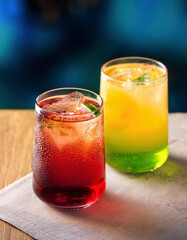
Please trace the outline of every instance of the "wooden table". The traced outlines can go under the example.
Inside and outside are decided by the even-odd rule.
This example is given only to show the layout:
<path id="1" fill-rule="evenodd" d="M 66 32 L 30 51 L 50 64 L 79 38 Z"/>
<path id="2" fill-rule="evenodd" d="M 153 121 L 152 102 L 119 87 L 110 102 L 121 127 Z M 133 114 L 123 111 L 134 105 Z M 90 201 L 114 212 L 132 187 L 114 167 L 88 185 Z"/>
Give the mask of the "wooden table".
<path id="1" fill-rule="evenodd" d="M 33 143 L 34 117 L 34 110 L 0 110 L 0 121 L 1 125 L 0 132 L 0 138 L 1 142 L 0 147 L 0 189 L 1 189 L 24 176 L 32 171 Z M 177 186 L 181 189 L 181 194 L 185 195 L 187 161 L 186 156 L 187 156 L 187 152 L 185 144 L 187 138 L 185 134 L 187 129 L 187 114 L 173 114 L 169 116 L 171 121 L 170 128 L 170 156 L 166 164 L 159 170 L 154 172 L 154 174 L 149 173 L 139 176 L 139 182 L 137 179 L 137 182 L 141 187 L 146 185 L 149 190 L 154 186 L 158 190 L 162 190 L 161 186 L 164 185 L 164 178 L 166 182 L 164 186 Z M 165 207 L 172 210 L 172 206 L 174 206 L 176 211 L 176 220 L 179 219 L 177 223 L 181 228 L 180 229 L 176 228 L 178 236 L 187 236 L 187 231 L 185 223 L 186 215 L 186 206 L 184 201 L 183 206 L 180 204 L 175 206 L 175 204 L 170 207 L 168 202 L 164 202 L 164 197 L 167 193 L 162 196 L 156 194 L 153 198 L 158 197 L 157 203 L 158 215 L 162 225 L 160 214 L 160 209 L 165 210 Z M 5 222 L 0 220 L 0 240 L 25 240 L 32 239 L 31 237 Z M 134 178 L 127 175 L 126 180 L 131 182 Z M 172 222 L 175 222 L 175 215 L 172 216 Z M 147 200 L 147 204 L 150 203 L 152 208 L 152 202 Z M 173 230 L 175 233 L 175 224 L 173 224 Z M 180 193 L 175 196 L 179 198 Z M 185 239 L 179 237 L 174 239 Z M 171 204 L 176 202 L 174 200 Z M 155 235 L 157 239 L 157 235 Z"/>
<path id="2" fill-rule="evenodd" d="M 34 116 L 34 110 L 0 110 L 0 122 L 1 124 L 0 131 L 0 189 L 1 189 L 29 173 L 32 172 L 33 142 Z M 0 221 L 0 240 L 26 240 L 33 239 L 31 237 L 1 220 Z"/>

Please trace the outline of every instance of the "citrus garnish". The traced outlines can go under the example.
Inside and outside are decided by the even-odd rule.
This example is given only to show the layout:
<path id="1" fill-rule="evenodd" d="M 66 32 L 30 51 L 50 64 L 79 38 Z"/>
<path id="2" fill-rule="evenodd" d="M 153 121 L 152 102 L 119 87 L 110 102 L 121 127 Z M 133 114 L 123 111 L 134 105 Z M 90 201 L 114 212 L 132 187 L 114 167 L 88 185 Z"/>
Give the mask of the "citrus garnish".
<path id="1" fill-rule="evenodd" d="M 100 115 L 100 112 L 94 105 L 86 103 L 82 103 L 83 105 L 93 112 L 94 115 L 96 116 Z"/>
<path id="2" fill-rule="evenodd" d="M 146 73 L 134 79 L 134 82 L 144 82 L 150 79 L 151 78 L 150 74 Z"/>

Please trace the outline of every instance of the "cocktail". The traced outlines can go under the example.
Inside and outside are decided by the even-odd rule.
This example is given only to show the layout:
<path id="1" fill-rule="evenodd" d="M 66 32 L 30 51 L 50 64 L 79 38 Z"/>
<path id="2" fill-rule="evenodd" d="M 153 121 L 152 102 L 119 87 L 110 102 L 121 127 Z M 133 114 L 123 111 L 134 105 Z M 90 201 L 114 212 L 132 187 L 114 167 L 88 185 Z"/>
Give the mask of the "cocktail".
<path id="1" fill-rule="evenodd" d="M 36 100 L 35 110 L 36 116 L 34 150 L 33 173 L 33 188 L 36 195 L 43 201 L 55 207 L 62 208 L 76 208 L 87 207 L 99 199 L 103 194 L 105 190 L 105 156 L 104 152 L 103 119 L 102 99 L 96 94 L 88 90 L 71 88 L 63 88 L 46 92 L 40 95 Z"/>
<path id="2" fill-rule="evenodd" d="M 100 93 L 104 101 L 105 117 L 104 115 L 105 131 L 105 140 L 106 160 L 108 164 L 117 169 L 127 172 L 137 173 L 153 170 L 159 167 L 167 160 L 168 154 L 168 97 L 167 74 L 167 68 L 161 63 L 152 59 L 133 57 L 129 57 L 127 58 L 121 58 L 110 61 L 103 65 L 101 69 L 101 80 Z"/>

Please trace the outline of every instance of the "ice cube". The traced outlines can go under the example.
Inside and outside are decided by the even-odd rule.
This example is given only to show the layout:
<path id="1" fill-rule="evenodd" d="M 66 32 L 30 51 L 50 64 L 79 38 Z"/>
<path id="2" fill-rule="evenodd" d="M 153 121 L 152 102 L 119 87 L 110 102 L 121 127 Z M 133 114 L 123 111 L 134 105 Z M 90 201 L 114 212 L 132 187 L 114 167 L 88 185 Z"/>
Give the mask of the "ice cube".
<path id="1" fill-rule="evenodd" d="M 62 125 L 61 123 L 57 123 L 51 128 L 46 127 L 45 130 L 45 134 L 49 140 L 50 141 L 52 141 L 58 149 L 62 149 L 64 145 L 70 143 L 78 137 L 78 133 L 76 128 L 76 124 L 74 127 L 72 124 L 66 123 Z"/>
<path id="2" fill-rule="evenodd" d="M 148 66 L 150 65 L 146 66 L 146 64 L 142 69 L 141 73 L 139 74 L 141 75 L 146 74 L 144 73 L 151 75 L 152 79 L 149 80 L 152 80 L 158 78 L 161 76 L 161 71 L 155 66 Z"/>
<path id="3" fill-rule="evenodd" d="M 112 78 L 117 80 L 126 81 L 127 79 L 132 77 L 132 71 L 130 68 L 129 70 L 125 69 L 116 69 L 111 75 Z"/>
<path id="4" fill-rule="evenodd" d="M 75 113 L 81 106 L 81 102 L 82 104 L 85 100 L 85 98 L 83 94 L 79 92 L 75 91 L 62 98 L 62 99 L 55 103 L 45 105 L 43 108 L 44 109 L 48 110 L 52 112 L 61 113 Z"/>

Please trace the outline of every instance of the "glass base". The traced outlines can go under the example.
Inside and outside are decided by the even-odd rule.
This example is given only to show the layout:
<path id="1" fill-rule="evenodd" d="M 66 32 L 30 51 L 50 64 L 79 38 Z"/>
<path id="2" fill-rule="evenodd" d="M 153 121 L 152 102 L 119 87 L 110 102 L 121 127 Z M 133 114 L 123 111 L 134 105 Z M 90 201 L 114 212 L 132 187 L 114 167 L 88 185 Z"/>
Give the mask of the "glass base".
<path id="1" fill-rule="evenodd" d="M 168 149 L 168 145 L 160 150 L 147 152 L 123 153 L 119 153 L 108 151 L 106 154 L 106 162 L 112 167 L 118 170 L 125 172 L 134 173 L 138 173 L 152 171 L 162 166 L 166 160 L 167 160 L 169 151 Z"/>
<path id="2" fill-rule="evenodd" d="M 85 208 L 88 207 L 95 202 L 100 199 L 103 194 L 105 190 L 105 180 L 104 180 L 99 184 L 92 186 L 84 186 L 77 187 L 79 186 L 73 187 L 70 186 L 66 187 L 65 186 L 59 187 L 47 187 L 39 184 L 33 176 L 33 188 L 35 193 L 39 199 L 53 207 L 60 209 L 66 209 L 77 210 L 81 208 Z"/>

